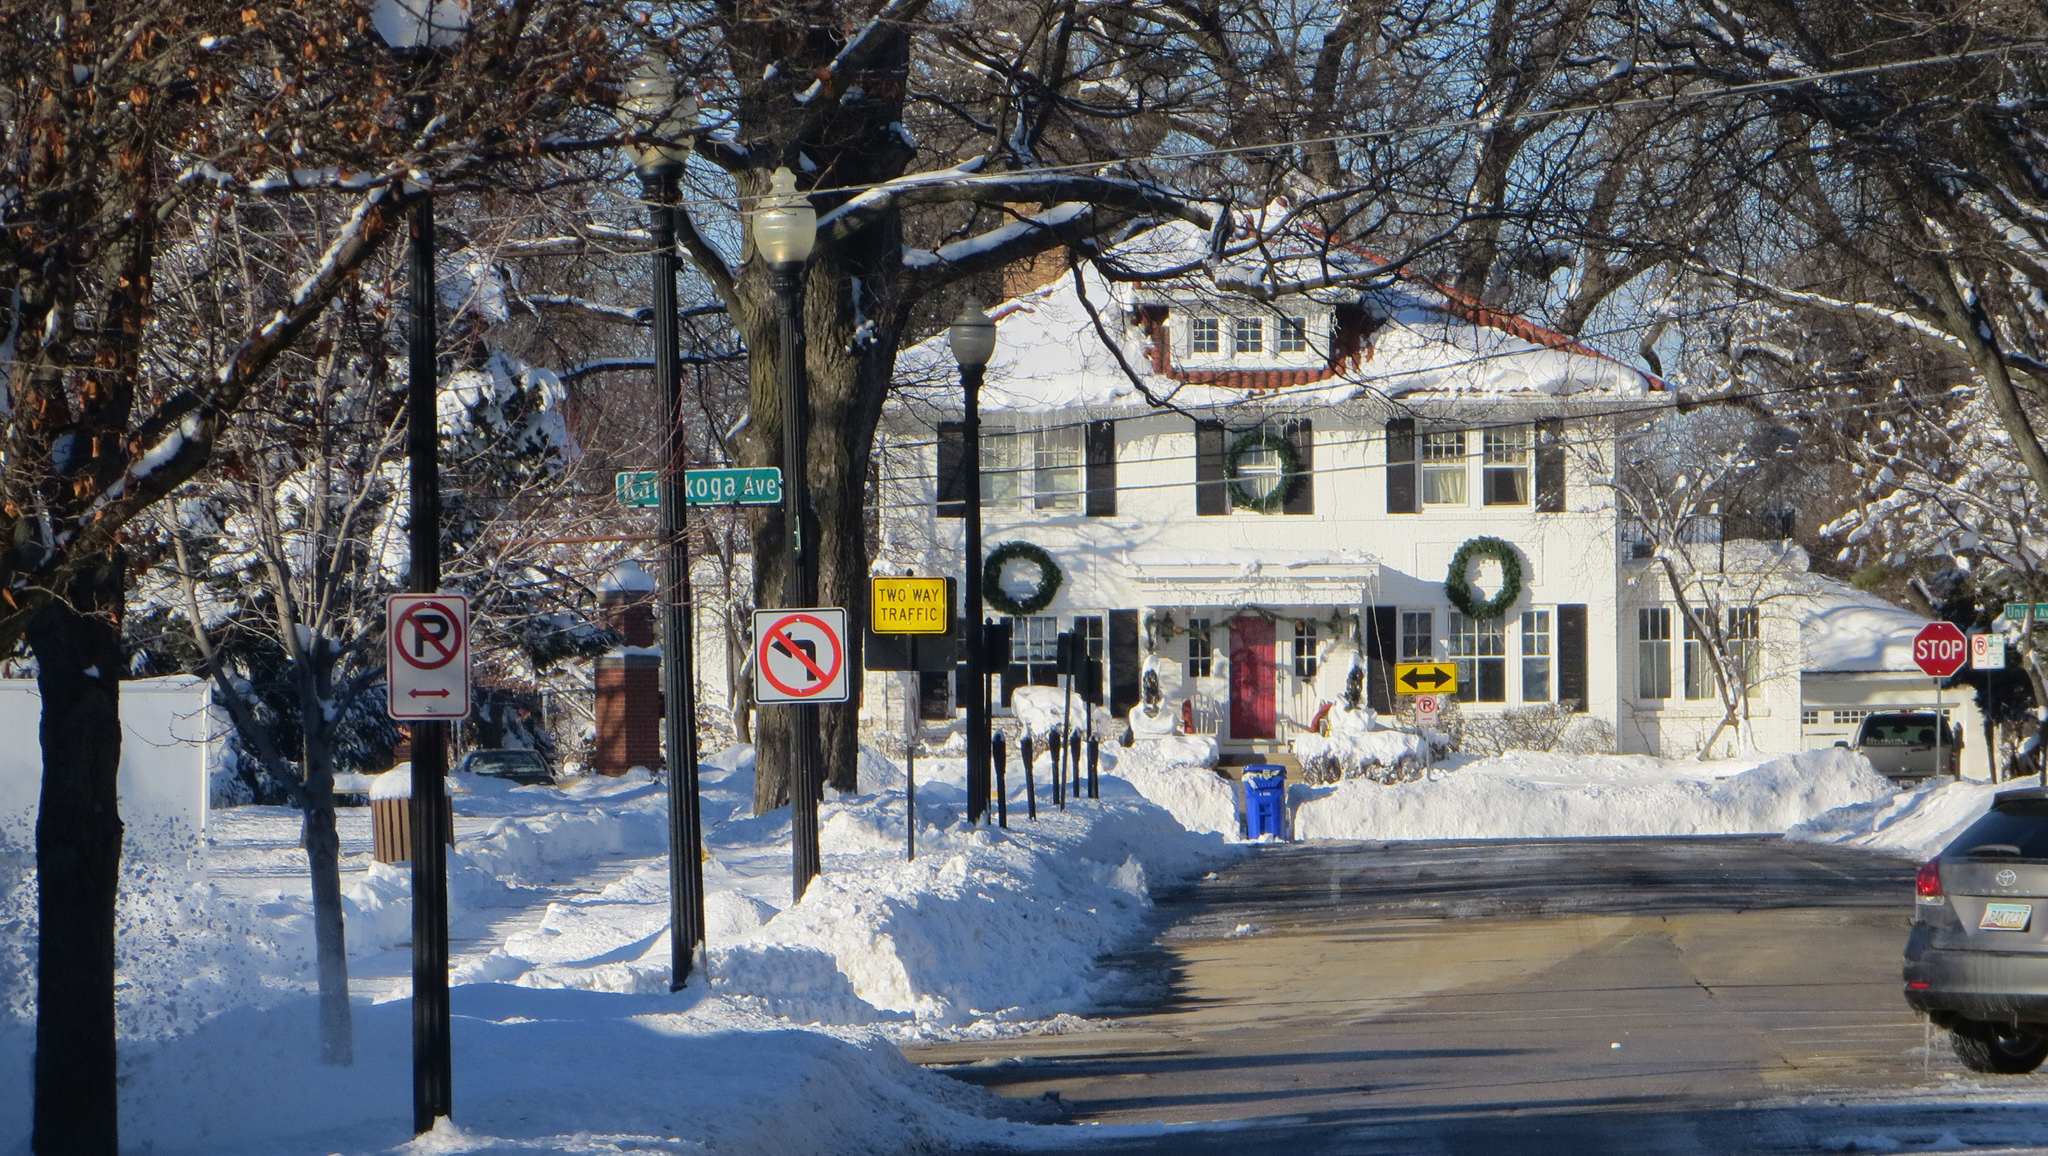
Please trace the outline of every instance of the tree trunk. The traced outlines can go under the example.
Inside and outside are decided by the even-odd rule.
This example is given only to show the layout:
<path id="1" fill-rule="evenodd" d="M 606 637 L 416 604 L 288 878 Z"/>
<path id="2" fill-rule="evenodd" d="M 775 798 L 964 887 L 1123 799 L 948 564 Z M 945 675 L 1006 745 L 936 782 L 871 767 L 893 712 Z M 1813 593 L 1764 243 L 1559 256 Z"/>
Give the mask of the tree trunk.
<path id="1" fill-rule="evenodd" d="M 299 678 L 305 775 L 304 841 L 308 858 L 313 903 L 323 1064 L 353 1066 L 352 1016 L 348 984 L 348 965 L 339 868 L 340 851 L 333 790 L 333 726 L 328 720 L 332 686 L 331 678 L 332 648 L 325 638 L 315 637 L 304 658 L 310 669 Z"/>
<path id="2" fill-rule="evenodd" d="M 115 914 L 122 836 L 116 792 L 121 736 L 118 696 L 122 660 L 118 621 L 123 595 L 123 562 L 117 556 L 85 571 L 66 602 L 54 601 L 37 613 L 24 634 L 37 662 L 42 707 L 40 729 L 44 772 L 36 833 L 40 929 L 32 1149 L 39 1156 L 117 1156 L 115 975 Z"/>

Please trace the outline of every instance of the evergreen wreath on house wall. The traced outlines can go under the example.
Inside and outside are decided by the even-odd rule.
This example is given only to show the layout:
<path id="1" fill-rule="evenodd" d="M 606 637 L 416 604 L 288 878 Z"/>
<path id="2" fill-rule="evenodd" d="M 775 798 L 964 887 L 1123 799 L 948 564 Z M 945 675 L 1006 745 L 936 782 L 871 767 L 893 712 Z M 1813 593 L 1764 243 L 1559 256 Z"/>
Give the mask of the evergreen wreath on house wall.
<path id="1" fill-rule="evenodd" d="M 1481 620 L 1501 618 L 1523 593 L 1524 573 L 1521 557 L 1512 544 L 1498 537 L 1482 536 L 1465 541 L 1452 560 L 1444 584 L 1446 594 L 1453 606 L 1466 617 Z M 1497 560 L 1502 568 L 1502 587 L 1493 598 L 1484 602 L 1476 601 L 1469 580 L 1470 568 L 1474 561 L 1487 558 Z"/>
<path id="2" fill-rule="evenodd" d="M 1232 505 L 1262 513 L 1273 513 L 1295 494 L 1302 481 L 1300 455 L 1290 440 L 1279 434 L 1260 428 L 1243 433 L 1234 440 L 1225 455 L 1224 470 Z M 1278 457 L 1280 469 L 1273 486 L 1264 496 L 1259 496 L 1247 485 L 1240 468 L 1245 455 L 1269 449 Z"/>
<path id="3" fill-rule="evenodd" d="M 1064 574 L 1049 553 L 1039 546 L 1023 541 L 1012 541 L 999 546 L 987 556 L 983 576 L 983 599 L 990 605 L 1008 615 L 1018 617 L 1034 615 L 1049 606 L 1064 582 Z M 1001 584 L 1005 565 L 1014 560 L 1029 561 L 1040 569 L 1039 584 L 1030 596 L 1021 600 L 1013 598 Z"/>

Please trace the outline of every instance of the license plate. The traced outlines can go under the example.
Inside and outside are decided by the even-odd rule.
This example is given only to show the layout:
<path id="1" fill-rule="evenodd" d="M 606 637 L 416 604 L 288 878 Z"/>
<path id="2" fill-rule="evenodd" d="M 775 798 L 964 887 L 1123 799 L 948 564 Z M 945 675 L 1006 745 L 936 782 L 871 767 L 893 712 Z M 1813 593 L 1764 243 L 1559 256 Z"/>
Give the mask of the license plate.
<path id="1" fill-rule="evenodd" d="M 1980 923 L 1980 929 L 1991 930 L 2025 931 L 2030 923 L 2032 904 L 1988 903 Z"/>

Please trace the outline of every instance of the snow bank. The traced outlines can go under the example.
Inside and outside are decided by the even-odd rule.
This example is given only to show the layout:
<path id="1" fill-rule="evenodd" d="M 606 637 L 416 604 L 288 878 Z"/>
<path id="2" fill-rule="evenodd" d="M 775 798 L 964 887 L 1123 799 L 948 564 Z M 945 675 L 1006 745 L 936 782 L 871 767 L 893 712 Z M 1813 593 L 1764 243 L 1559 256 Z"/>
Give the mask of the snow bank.
<path id="1" fill-rule="evenodd" d="M 1328 735 L 1305 731 L 1293 737 L 1292 748 L 1309 782 L 1329 782 L 1364 775 L 1385 779 L 1391 775 L 1395 781 L 1419 776 L 1427 763 L 1445 751 L 1444 744 L 1419 733 L 1383 725 L 1378 715 L 1368 708 L 1331 711 L 1328 717 Z"/>
<path id="2" fill-rule="evenodd" d="M 1167 736 L 1138 740 L 1131 748 L 1104 747 L 1105 760 L 1114 751 L 1114 761 L 1108 773 L 1123 781 L 1144 798 L 1167 811 L 1186 831 L 1221 835 L 1234 839 L 1240 834 L 1236 788 L 1212 770 L 1217 757 L 1217 742 L 1211 735 Z"/>
<path id="3" fill-rule="evenodd" d="M 2016 788 L 2013 782 L 2002 783 L 1934 781 L 1889 797 L 1836 808 L 1796 826 L 1786 833 L 1790 840 L 1857 847 L 1923 860 L 1933 857 L 1971 823 L 1989 811 L 1997 792 Z"/>
<path id="4" fill-rule="evenodd" d="M 1893 787 L 1851 751 L 1831 748 L 1762 760 L 1710 762 L 1659 759 L 1648 756 L 1567 756 L 1515 752 L 1432 773 L 1423 781 L 1391 786 L 1354 778 L 1331 788 L 1293 786 L 1294 830 L 1298 838 L 1389 840 L 1683 835 L 1781 832 L 1838 807 L 1889 799 Z"/>

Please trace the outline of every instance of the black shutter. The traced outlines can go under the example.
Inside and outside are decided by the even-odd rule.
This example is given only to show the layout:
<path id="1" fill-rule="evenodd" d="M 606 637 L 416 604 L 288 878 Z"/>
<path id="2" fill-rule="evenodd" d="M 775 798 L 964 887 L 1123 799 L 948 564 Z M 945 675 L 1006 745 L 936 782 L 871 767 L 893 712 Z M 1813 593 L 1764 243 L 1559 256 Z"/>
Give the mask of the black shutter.
<path id="1" fill-rule="evenodd" d="M 1545 419 L 1535 422 L 1536 438 L 1534 469 L 1535 509 L 1539 512 L 1561 512 L 1565 511 L 1565 451 L 1562 420 L 1558 419 Z"/>
<path id="2" fill-rule="evenodd" d="M 1115 425 L 1113 421 L 1088 422 L 1084 428 L 1086 490 L 1085 515 L 1092 517 L 1108 517 L 1117 514 Z"/>
<path id="3" fill-rule="evenodd" d="M 1387 457 L 1386 474 L 1387 513 L 1418 513 L 1420 508 L 1418 503 L 1416 423 L 1414 418 L 1396 418 L 1388 421 L 1385 428 Z"/>
<path id="4" fill-rule="evenodd" d="M 1398 639 L 1397 606 L 1372 606 L 1367 609 L 1365 647 L 1368 663 L 1365 671 L 1366 705 L 1376 712 L 1389 715 L 1393 710 L 1392 682 L 1396 660 Z"/>
<path id="5" fill-rule="evenodd" d="M 939 517 L 964 518 L 970 473 L 966 459 L 963 422 L 940 422 L 937 426 L 937 512 Z"/>
<path id="6" fill-rule="evenodd" d="M 1196 514 L 1201 515 L 1224 515 L 1229 513 L 1228 493 L 1224 477 L 1224 427 L 1222 422 L 1197 420 L 1196 428 Z"/>
<path id="7" fill-rule="evenodd" d="M 1110 610 L 1108 617 L 1108 650 L 1111 711 L 1120 717 L 1126 715 L 1141 700 L 1141 661 L 1139 651 L 1139 614 L 1137 610 Z"/>
<path id="8" fill-rule="evenodd" d="M 1587 655 L 1587 606 L 1582 604 L 1557 606 L 1558 695 L 1560 703 L 1568 703 L 1571 711 L 1581 713 L 1587 711 L 1589 685 Z"/>
<path id="9" fill-rule="evenodd" d="M 1299 471 L 1291 491 L 1283 504 L 1283 514 L 1314 514 L 1313 429 L 1311 420 L 1302 419 L 1286 423 L 1283 427 L 1283 435 L 1294 448 L 1299 462 Z"/>

